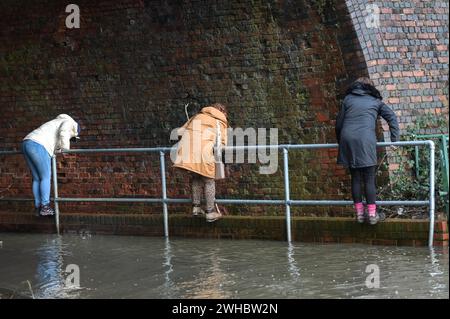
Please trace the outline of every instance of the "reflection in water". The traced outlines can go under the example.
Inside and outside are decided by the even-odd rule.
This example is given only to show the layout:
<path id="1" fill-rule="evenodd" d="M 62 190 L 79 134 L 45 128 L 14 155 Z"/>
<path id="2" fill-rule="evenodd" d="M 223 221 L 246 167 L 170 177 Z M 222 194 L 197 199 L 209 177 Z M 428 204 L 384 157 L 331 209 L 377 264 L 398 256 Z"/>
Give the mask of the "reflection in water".
<path id="1" fill-rule="evenodd" d="M 39 247 L 36 252 L 38 258 L 38 262 L 35 276 L 36 280 L 37 290 L 35 294 L 35 298 L 75 298 L 79 297 L 79 288 L 66 285 L 64 256 L 68 254 L 67 245 L 63 243 L 62 236 L 55 236 L 55 237 L 47 240 L 46 243 Z"/>
<path id="2" fill-rule="evenodd" d="M 64 289 L 65 281 L 62 274 L 63 270 L 63 258 L 62 254 L 63 248 L 62 238 L 58 236 L 55 238 L 49 240 L 36 251 L 36 255 L 38 256 L 38 263 L 36 271 L 36 279 L 39 290 L 36 294 L 36 298 L 58 298 L 59 292 Z"/>
<path id="3" fill-rule="evenodd" d="M 429 272 L 430 276 L 431 277 L 429 281 L 430 285 L 430 293 L 432 294 L 442 292 L 449 288 L 438 281 L 437 277 L 438 278 L 444 274 L 443 270 L 440 269 L 440 265 L 439 260 L 437 257 L 434 247 L 429 247 L 430 257 L 431 264 Z"/>
<path id="4" fill-rule="evenodd" d="M 436 253 L 434 247 L 429 247 L 430 252 L 431 268 L 432 272 L 430 272 L 430 274 L 433 278 L 436 275 L 440 275 L 444 273 L 440 270 L 439 263 L 439 261 L 436 255 Z"/>
<path id="5" fill-rule="evenodd" d="M 19 234 L 0 234 L 4 244 L 0 252 L 0 293 L 8 295 L 17 288 L 29 295 L 23 281 L 30 280 L 36 298 L 287 298 L 449 298 L 448 276 L 449 272 L 448 248 L 392 247 L 357 245 L 325 245 L 298 243 L 287 245 L 283 242 L 186 239 L 168 239 L 144 237 L 108 236 L 94 236 L 90 237 Z M 381 289 L 368 289 L 365 284 L 367 275 L 365 268 L 370 264 L 379 265 L 381 273 Z M 79 264 L 82 290 L 66 286 L 66 269 L 69 264 Z"/>
<path id="6" fill-rule="evenodd" d="M 165 239 L 165 243 L 163 257 L 164 281 L 164 288 L 162 294 L 164 298 L 175 298 L 180 296 L 182 298 L 230 298 L 232 295 L 223 288 L 223 284 L 230 281 L 221 267 L 219 258 L 220 250 L 216 248 L 210 251 L 207 256 L 203 255 L 199 256 L 193 256 L 201 260 L 201 266 L 197 268 L 198 274 L 194 275 L 194 279 L 185 281 L 176 282 L 171 277 L 176 269 L 172 262 L 174 255 L 169 239 Z M 180 291 L 182 291 L 181 296 Z"/>
<path id="7" fill-rule="evenodd" d="M 170 242 L 168 238 L 166 238 L 165 241 L 164 251 L 164 255 L 163 268 L 165 269 L 164 274 L 164 279 L 165 279 L 164 283 L 163 297 L 166 298 L 175 298 L 176 286 L 176 284 L 171 280 L 170 276 L 173 271 L 173 266 L 171 261 L 172 259 L 172 254 Z"/>
<path id="8" fill-rule="evenodd" d="M 216 299 L 225 298 L 231 298 L 231 292 L 223 287 L 224 283 L 230 284 L 234 283 L 227 275 L 227 273 L 222 269 L 219 254 L 222 252 L 217 248 L 213 248 L 206 257 L 210 260 L 203 259 L 199 270 L 200 272 L 199 276 L 195 279 L 190 281 L 186 281 L 180 284 L 180 287 L 186 292 L 181 298 L 212 298 Z"/>
<path id="9" fill-rule="evenodd" d="M 288 243 L 287 252 L 288 269 L 291 276 L 294 281 L 299 281 L 300 279 L 300 272 L 295 259 L 294 252 L 295 247 L 291 244 L 293 243 Z"/>

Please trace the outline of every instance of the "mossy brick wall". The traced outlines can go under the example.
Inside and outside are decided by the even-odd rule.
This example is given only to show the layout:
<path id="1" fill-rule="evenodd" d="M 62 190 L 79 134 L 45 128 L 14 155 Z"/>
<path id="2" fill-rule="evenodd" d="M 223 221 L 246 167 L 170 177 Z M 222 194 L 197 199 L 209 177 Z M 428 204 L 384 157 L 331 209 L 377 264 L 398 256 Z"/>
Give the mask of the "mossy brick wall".
<path id="1" fill-rule="evenodd" d="M 65 28 L 65 1 L 17 1 L 5 0 L 0 3 L 2 18 L 0 22 L 0 149 L 18 149 L 23 136 L 42 123 L 63 112 L 73 115 L 83 126 L 82 138 L 76 148 L 115 147 L 145 147 L 170 145 L 169 132 L 185 122 L 184 104 L 190 102 L 191 114 L 210 102 L 221 102 L 229 106 L 230 122 L 233 127 L 278 127 L 280 143 L 334 143 L 334 119 L 344 86 L 357 76 L 368 75 L 370 70 L 350 13 L 355 9 L 343 1 L 143 1 L 135 0 L 113 1 L 78 1 L 81 13 L 81 29 Z M 158 155 L 103 154 L 99 155 L 71 155 L 59 161 L 60 196 L 95 197 L 144 196 L 159 197 L 161 193 Z M 344 170 L 335 164 L 336 150 L 290 152 L 292 198 L 315 199 L 334 199 L 349 198 L 348 178 Z M 231 165 L 231 177 L 218 183 L 218 197 L 238 198 L 283 198 L 281 159 L 277 174 L 266 176 L 258 174 L 256 165 Z M 31 196 L 29 174 L 20 156 L 0 158 L 0 196 Z M 189 194 L 188 177 L 169 168 L 168 175 L 168 196 L 186 198 Z M 63 211 L 92 212 L 128 211 L 130 205 L 77 204 L 62 204 Z M 257 214 L 279 214 L 282 208 L 233 207 L 230 213 Z M 323 215 L 340 215 L 346 212 L 340 208 L 294 208 L 294 214 L 314 212 Z M 161 211 L 159 206 L 132 205 L 135 212 Z M 0 202 L 1 209 L 12 209 L 12 203 Z"/>

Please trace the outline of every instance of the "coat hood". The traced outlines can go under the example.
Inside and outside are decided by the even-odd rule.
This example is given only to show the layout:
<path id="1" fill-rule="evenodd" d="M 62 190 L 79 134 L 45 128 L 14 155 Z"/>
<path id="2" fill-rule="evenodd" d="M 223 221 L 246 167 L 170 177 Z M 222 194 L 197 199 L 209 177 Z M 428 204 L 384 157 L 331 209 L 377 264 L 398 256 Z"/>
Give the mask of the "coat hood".
<path id="1" fill-rule="evenodd" d="M 373 86 L 372 85 L 359 82 L 355 82 L 347 89 L 346 94 L 361 95 L 359 96 L 365 95 L 369 95 L 381 100 L 382 100 L 382 97 L 379 91 Z"/>
<path id="2" fill-rule="evenodd" d="M 79 139 L 80 129 L 79 123 L 75 121 L 72 117 L 66 114 L 60 114 L 55 118 L 58 119 L 65 119 L 70 120 L 74 122 L 76 127 L 74 137 L 78 139 Z"/>
<path id="3" fill-rule="evenodd" d="M 55 118 L 60 119 L 69 119 L 74 121 L 72 117 L 66 114 L 60 114 Z"/>
<path id="4" fill-rule="evenodd" d="M 220 111 L 214 107 L 209 106 L 201 109 L 200 113 L 211 116 L 212 117 L 225 123 L 226 124 L 228 123 L 227 119 L 224 113 Z"/>

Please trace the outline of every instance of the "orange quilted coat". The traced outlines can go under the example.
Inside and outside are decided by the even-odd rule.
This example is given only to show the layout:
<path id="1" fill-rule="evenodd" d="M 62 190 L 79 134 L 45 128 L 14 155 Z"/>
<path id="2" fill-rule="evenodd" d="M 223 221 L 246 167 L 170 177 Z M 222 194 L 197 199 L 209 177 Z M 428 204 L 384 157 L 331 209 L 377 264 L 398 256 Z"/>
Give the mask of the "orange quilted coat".
<path id="1" fill-rule="evenodd" d="M 200 112 L 193 117 L 179 129 L 178 134 L 182 136 L 176 147 L 176 153 L 174 163 L 174 167 L 183 169 L 194 172 L 209 178 L 215 178 L 215 172 L 214 145 L 216 140 L 218 129 L 220 129 L 222 139 L 221 140 L 222 145 L 227 145 L 227 132 L 228 122 L 224 113 L 213 107 L 204 107 Z"/>

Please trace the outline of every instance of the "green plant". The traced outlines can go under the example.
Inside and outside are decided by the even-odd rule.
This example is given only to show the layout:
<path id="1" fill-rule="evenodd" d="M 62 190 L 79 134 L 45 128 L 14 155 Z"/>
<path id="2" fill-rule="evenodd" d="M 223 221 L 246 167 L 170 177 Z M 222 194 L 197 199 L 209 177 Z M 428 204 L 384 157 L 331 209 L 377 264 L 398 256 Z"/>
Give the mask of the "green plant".
<path id="1" fill-rule="evenodd" d="M 396 150 L 396 155 L 391 157 L 391 162 L 398 163 L 398 169 L 391 171 L 389 182 L 385 185 L 378 188 L 379 200 L 426 200 L 429 195 L 429 149 L 425 147 L 418 147 L 418 158 L 420 166 L 420 170 L 416 171 L 415 152 L 415 147 L 403 147 Z M 406 127 L 405 132 L 402 136 L 402 140 L 416 140 L 416 135 L 425 134 L 448 134 L 448 117 L 439 117 L 434 114 L 428 113 L 427 114 L 419 116 L 411 124 Z M 423 218 L 428 216 L 428 209 L 425 205 L 424 207 L 405 207 L 383 208 L 389 217 L 394 217 Z M 439 188 L 442 183 L 442 176 L 441 163 L 439 159 L 439 147 L 435 148 L 435 165 L 436 211 L 440 212 L 444 211 L 444 202 L 438 195 Z M 380 166 L 379 173 L 388 169 L 388 165 L 384 159 Z"/>

